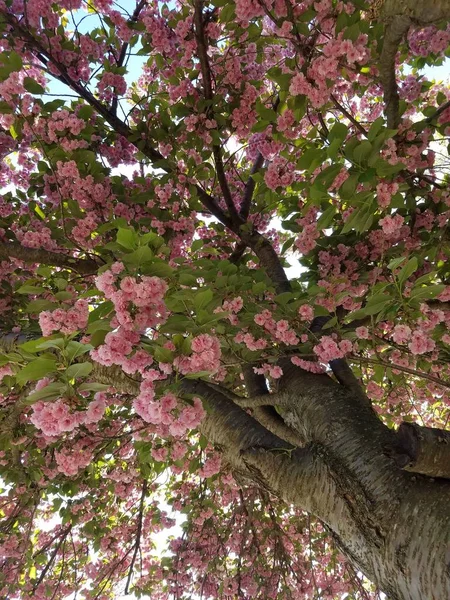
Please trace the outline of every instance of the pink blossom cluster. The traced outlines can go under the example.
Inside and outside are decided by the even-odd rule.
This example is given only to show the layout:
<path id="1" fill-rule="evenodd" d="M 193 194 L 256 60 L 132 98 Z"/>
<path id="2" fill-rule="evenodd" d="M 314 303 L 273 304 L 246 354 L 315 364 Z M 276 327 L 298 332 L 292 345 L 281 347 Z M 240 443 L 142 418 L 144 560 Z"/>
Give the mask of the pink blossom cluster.
<path id="1" fill-rule="evenodd" d="M 437 314 L 435 319 L 424 320 L 419 324 L 419 328 L 412 331 L 410 327 L 404 324 L 399 324 L 394 327 L 392 334 L 392 338 L 395 343 L 402 344 L 406 344 L 408 341 L 408 347 L 412 354 L 418 355 L 433 351 L 435 349 L 436 345 L 435 341 L 427 334 L 427 329 L 433 329 L 437 323 L 445 318 L 443 311 L 433 311 L 433 313 L 437 313 L 442 312 L 442 315 Z"/>
<path id="2" fill-rule="evenodd" d="M 274 321 L 271 313 L 267 308 L 260 313 L 256 314 L 254 318 L 255 323 L 265 328 L 265 330 L 271 334 L 273 338 L 288 345 L 295 345 L 299 343 L 299 339 L 293 329 L 291 329 L 287 320 Z"/>
<path id="3" fill-rule="evenodd" d="M 159 399 L 155 399 L 155 394 L 153 381 L 147 379 L 142 382 L 140 393 L 133 402 L 133 407 L 136 412 L 144 421 L 153 425 L 157 426 L 156 430 L 159 435 L 164 436 L 170 435 L 176 437 L 182 437 L 189 430 L 196 429 L 203 419 L 205 414 L 200 398 L 193 398 L 193 405 L 184 405 L 179 403 L 175 395 L 171 393 L 167 393 Z"/>
<path id="4" fill-rule="evenodd" d="M 46 227 L 41 225 L 38 230 L 34 231 L 29 229 L 25 231 L 14 226 L 10 227 L 15 233 L 17 240 L 20 241 L 21 245 L 27 248 L 36 248 L 50 250 L 57 250 L 57 243 L 51 237 L 51 230 Z"/>
<path id="5" fill-rule="evenodd" d="M 342 358 L 353 350 L 353 346 L 350 340 L 342 340 L 337 343 L 331 336 L 322 336 L 319 343 L 312 349 L 321 361 L 326 362 L 333 360 Z"/>
<path id="6" fill-rule="evenodd" d="M 279 156 L 274 158 L 265 172 L 264 179 L 266 184 L 270 189 L 274 190 L 278 187 L 286 187 L 292 183 L 294 179 L 294 170 L 291 164 L 287 160 Z"/>
<path id="7" fill-rule="evenodd" d="M 206 371 L 214 373 L 220 368 L 220 360 L 221 354 L 220 343 L 217 337 L 207 334 L 202 334 L 193 338 L 191 345 L 192 353 L 190 356 L 180 356 L 175 358 L 174 365 L 180 373 L 185 374 Z"/>
<path id="8" fill-rule="evenodd" d="M 412 53 L 418 56 L 428 56 L 430 53 L 439 54 L 445 51 L 448 47 L 450 43 L 450 28 L 448 25 L 446 29 L 439 29 L 434 26 L 428 26 L 430 27 L 416 28 L 412 28 L 409 34 L 408 39 L 409 47 Z"/>
<path id="9" fill-rule="evenodd" d="M 62 398 L 54 402 L 45 402 L 41 401 L 34 404 L 30 419 L 31 423 L 45 435 L 50 437 L 59 436 L 65 433 L 71 432 L 81 425 L 87 425 L 99 422 L 103 416 L 106 408 L 106 396 L 102 393 L 98 393 L 85 411 L 79 411 L 71 412 L 69 405 L 65 403 Z"/>
<path id="10" fill-rule="evenodd" d="M 98 219 L 97 215 L 93 212 L 89 212 L 84 219 L 78 219 L 76 226 L 72 228 L 71 234 L 76 241 L 81 244 L 86 248 L 89 247 L 93 247 L 98 244 L 98 239 L 89 239 L 91 235 L 95 230 L 98 224 Z"/>
<path id="11" fill-rule="evenodd" d="M 368 339 L 369 337 L 369 332 L 368 328 L 364 326 L 360 326 L 355 329 L 355 332 L 358 339 Z"/>
<path id="12" fill-rule="evenodd" d="M 215 313 L 226 312 L 230 313 L 227 318 L 233 325 L 238 325 L 238 319 L 236 315 L 243 307 L 243 301 L 240 296 L 229 300 L 225 300 L 222 305 L 222 307 L 219 307 L 214 310 Z"/>
<path id="13" fill-rule="evenodd" d="M 10 102 L 13 106 L 16 100 L 15 96 L 27 93 L 23 85 L 23 72 L 22 74 L 17 71 L 12 71 L 9 75 L 4 81 L 0 82 L 0 95 L 5 101 Z"/>
<path id="14" fill-rule="evenodd" d="M 366 387 L 366 393 L 369 398 L 373 400 L 379 400 L 383 397 L 384 393 L 384 390 L 382 386 L 373 381 L 370 381 Z"/>
<path id="15" fill-rule="evenodd" d="M 214 453 L 213 455 L 208 457 L 199 471 L 199 476 L 205 478 L 211 477 L 219 472 L 221 467 L 221 457 L 218 453 Z"/>
<path id="16" fill-rule="evenodd" d="M 256 374 L 258 374 L 272 377 L 274 379 L 278 379 L 282 377 L 283 373 L 282 368 L 277 365 L 275 365 L 268 363 L 264 363 L 259 367 L 254 367 L 253 370 Z"/>
<path id="17" fill-rule="evenodd" d="M 310 360 L 305 360 L 298 356 L 291 357 L 291 362 L 295 365 L 301 368 L 306 371 L 319 374 L 325 372 L 325 367 L 321 364 L 319 362 L 315 362 Z"/>
<path id="18" fill-rule="evenodd" d="M 101 153 L 108 161 L 111 166 L 116 167 L 122 164 L 135 164 L 136 162 L 135 156 L 136 152 L 136 148 L 123 136 L 117 136 L 113 143 L 105 143 L 100 145 L 99 150 Z"/>
<path id="19" fill-rule="evenodd" d="M 237 343 L 244 343 L 249 350 L 253 351 L 262 350 L 266 348 L 268 344 L 266 340 L 262 338 L 256 339 L 254 337 L 251 333 L 241 331 L 235 336 L 234 341 Z"/>
<path id="20" fill-rule="evenodd" d="M 10 364 L 6 364 L 6 365 L 0 367 L 0 384 L 1 382 L 5 376 L 9 376 L 14 374 L 14 372 Z"/>
<path id="21" fill-rule="evenodd" d="M 175 48 L 178 38 L 172 34 L 172 30 L 167 25 L 166 20 L 159 15 L 156 8 L 150 8 L 150 4 L 148 8 L 143 14 L 142 20 L 148 33 L 151 34 L 151 43 L 154 52 L 160 53 L 169 56 L 174 56 Z"/>
<path id="22" fill-rule="evenodd" d="M 83 329 L 87 326 L 89 313 L 89 307 L 88 302 L 84 299 L 78 299 L 75 303 L 73 307 L 67 310 L 61 309 L 56 309 L 53 311 L 44 311 L 39 314 L 39 324 L 44 336 L 49 336 L 55 331 L 60 331 L 65 334 L 70 334 Z"/>
<path id="23" fill-rule="evenodd" d="M 417 76 L 412 75 L 408 75 L 401 83 L 399 94 L 401 98 L 403 98 L 409 102 L 413 102 L 415 100 L 420 96 L 422 85 L 424 81 L 422 77 L 420 78 Z"/>
<path id="24" fill-rule="evenodd" d="M 435 341 L 428 336 L 425 331 L 416 330 L 411 333 L 411 340 L 408 344 L 408 347 L 412 353 L 416 355 L 431 352 L 435 349 L 436 344 Z"/>
<path id="25" fill-rule="evenodd" d="M 117 332 L 110 332 L 105 339 L 105 344 L 92 351 L 91 356 L 98 362 L 105 365 L 118 364 L 128 373 L 132 373 L 149 365 L 152 361 L 151 356 L 142 350 L 135 353 L 131 359 L 127 357 L 132 351 L 134 346 L 138 344 L 140 339 L 139 332 L 164 322 L 167 317 L 167 311 L 163 299 L 168 286 L 162 278 L 143 276 L 139 282 L 135 277 L 127 276 L 121 279 L 118 289 L 116 283 L 117 277 L 125 269 L 122 263 L 114 263 L 110 269 L 104 272 L 96 278 L 97 288 L 104 293 L 106 298 L 114 302 L 115 314 L 111 322 L 112 327 L 117 328 Z"/>
<path id="26" fill-rule="evenodd" d="M 243 307 L 243 302 L 242 297 L 238 296 L 230 300 L 225 300 L 222 305 L 223 312 L 224 311 L 230 311 L 230 312 L 235 314 L 239 312 Z"/>
<path id="27" fill-rule="evenodd" d="M 380 219 L 379 223 L 382 227 L 384 233 L 389 236 L 397 233 L 402 226 L 404 222 L 404 217 L 398 214 L 396 214 L 393 216 L 388 215 L 381 219 Z"/>
<path id="28" fill-rule="evenodd" d="M 368 37 L 364 34 L 360 34 L 354 42 L 348 39 L 343 39 L 343 32 L 340 32 L 336 38 L 330 37 L 326 44 L 324 46 L 322 52 L 325 57 L 336 59 L 341 56 L 350 64 L 357 62 L 364 63 L 370 55 L 367 46 Z"/>
<path id="29" fill-rule="evenodd" d="M 104 343 L 90 353 L 93 360 L 105 366 L 120 365 L 125 373 L 130 374 L 140 371 L 152 364 L 153 359 L 149 353 L 139 348 L 131 357 L 129 356 L 140 342 L 140 335 L 136 332 L 120 327 L 116 331 L 108 333 L 105 337 Z"/>
<path id="30" fill-rule="evenodd" d="M 305 304 L 301 306 L 300 306 L 298 310 L 298 313 L 301 319 L 307 321 L 311 321 L 314 317 L 314 308 L 309 305 Z"/>
<path id="31" fill-rule="evenodd" d="M 125 94 L 127 87 L 126 82 L 123 76 L 121 75 L 110 72 L 105 72 L 102 76 L 98 84 L 99 97 L 103 100 L 110 102 L 114 96 L 122 96 Z"/>
<path id="32" fill-rule="evenodd" d="M 320 236 L 320 232 L 317 227 L 316 221 L 318 213 L 318 209 L 315 207 L 311 207 L 307 211 L 301 218 L 297 219 L 297 223 L 303 230 L 302 232 L 295 241 L 295 245 L 302 254 L 307 254 L 314 249 L 317 243 L 316 241 Z"/>
<path id="33" fill-rule="evenodd" d="M 86 126 L 86 121 L 76 116 L 76 114 L 65 109 L 52 112 L 47 118 L 42 118 L 33 124 L 32 130 L 26 122 L 24 129 L 31 135 L 38 135 L 44 141 L 48 143 L 56 143 L 62 147 L 65 151 L 71 151 L 80 148 L 87 148 L 89 145 L 87 141 L 80 138 L 80 134 Z"/>
<path id="34" fill-rule="evenodd" d="M 247 22 L 256 17 L 264 15 L 264 8 L 255 0 L 236 0 L 236 15 L 238 19 L 242 21 Z M 271 2 L 267 3 L 271 5 Z"/>
<path id="35" fill-rule="evenodd" d="M 294 75 L 291 81 L 289 91 L 294 96 L 305 95 L 311 103 L 314 108 L 319 108 L 329 100 L 330 90 L 327 88 L 326 79 L 332 78 L 336 77 L 337 60 L 321 57 L 321 60 L 317 59 L 314 69 L 311 75 L 316 75 L 320 78 L 314 80 L 316 85 L 311 84 L 305 75 L 301 72 Z"/>
<path id="36" fill-rule="evenodd" d="M 404 344 L 410 339 L 411 335 L 411 328 L 408 326 L 403 324 L 399 324 L 394 327 L 393 331 L 392 336 L 393 341 L 398 344 Z"/>
<path id="37" fill-rule="evenodd" d="M 65 448 L 55 451 L 55 458 L 58 471 L 69 477 L 75 476 L 81 470 L 87 467 L 91 463 L 93 456 L 89 450 L 78 445 L 78 447 L 73 448 Z"/>
<path id="38" fill-rule="evenodd" d="M 235 129 L 236 136 L 243 138 L 247 136 L 253 126 L 256 122 L 256 113 L 253 107 L 255 101 L 259 94 L 255 87 L 249 83 L 245 83 L 244 93 L 240 95 L 240 105 L 232 111 L 232 125 Z"/>
<path id="39" fill-rule="evenodd" d="M 377 198 L 378 204 L 380 208 L 386 208 L 390 205 L 392 196 L 397 193 L 399 186 L 396 182 L 381 182 L 376 186 Z"/>

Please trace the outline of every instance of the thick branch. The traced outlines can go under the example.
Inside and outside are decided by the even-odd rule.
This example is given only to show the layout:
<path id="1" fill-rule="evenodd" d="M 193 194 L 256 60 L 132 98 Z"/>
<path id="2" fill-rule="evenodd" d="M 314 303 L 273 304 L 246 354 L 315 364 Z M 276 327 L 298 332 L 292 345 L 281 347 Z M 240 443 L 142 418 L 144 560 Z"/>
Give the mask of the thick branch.
<path id="1" fill-rule="evenodd" d="M 385 32 L 379 66 L 381 80 L 384 92 L 385 110 L 388 128 L 396 129 L 399 125 L 399 98 L 395 72 L 395 61 L 399 45 L 411 25 L 419 25 L 423 26 L 450 19 L 450 0 L 435 0 L 431 2 L 412 0 L 384 0 L 380 10 L 380 16 L 385 25 Z"/>
<path id="2" fill-rule="evenodd" d="M 34 263 L 43 264 L 70 269 L 84 275 L 91 275 L 96 273 L 100 265 L 95 261 L 90 259 L 82 259 L 41 249 L 23 247 L 20 243 L 11 241 L 0 241 L 0 260 L 15 258 L 28 263 Z"/>
<path id="3" fill-rule="evenodd" d="M 399 97 L 395 71 L 395 61 L 398 48 L 403 38 L 407 32 L 411 24 L 411 20 L 408 16 L 402 15 L 396 15 L 386 26 L 379 66 L 381 80 L 384 94 L 385 110 L 388 128 L 393 129 L 398 128 L 400 119 L 399 114 Z"/>
<path id="4" fill-rule="evenodd" d="M 345 359 L 337 359 L 331 361 L 329 363 L 334 375 L 341 385 L 342 385 L 359 397 L 370 405 L 370 401 L 365 392 L 362 386 Z"/>
<path id="5" fill-rule="evenodd" d="M 395 459 L 398 465 L 407 470 L 419 473 L 433 477 L 445 478 L 450 479 L 450 432 L 444 430 L 419 426 L 418 424 L 404 422 L 400 426 L 398 430 L 395 442 Z"/>
<path id="6" fill-rule="evenodd" d="M 243 198 L 240 211 L 240 216 L 246 221 L 249 215 L 251 203 L 256 184 L 255 180 L 253 177 L 262 167 L 264 163 L 264 158 L 261 153 L 258 153 L 254 163 L 250 172 L 250 175 L 248 179 L 246 184 Z"/>
<path id="7" fill-rule="evenodd" d="M 238 215 L 233 203 L 228 206 L 231 216 L 224 213 L 217 203 L 215 198 L 206 192 L 200 185 L 196 184 L 195 188 L 200 200 L 207 210 L 224 225 L 239 236 L 243 242 L 253 250 L 275 285 L 278 293 L 289 291 L 290 285 L 279 259 L 271 243 L 257 231 L 250 232 L 241 230 L 241 226 L 246 222 Z M 70 77 L 66 67 L 52 56 L 42 43 L 20 24 L 14 15 L 2 10 L 0 12 L 16 34 L 29 43 L 41 61 L 49 61 L 60 71 L 59 79 L 67 85 L 98 112 L 115 131 L 135 145 L 134 131 L 114 114 L 109 107 L 101 102 L 87 89 Z M 153 147 L 147 142 L 144 147 L 139 148 L 153 163 L 167 172 L 175 174 L 177 170 L 176 164 L 171 164 Z M 224 193 L 225 200 L 229 203 L 231 198 Z M 163 161 L 163 165 L 158 165 L 159 161 Z M 220 175 L 220 165 L 218 175 Z"/>
<path id="8" fill-rule="evenodd" d="M 271 243 L 262 235 L 255 231 L 249 235 L 245 232 L 240 233 L 241 239 L 250 246 L 266 270 L 268 275 L 274 283 L 277 293 L 283 293 L 291 290 L 291 285 L 282 266 L 279 258 Z"/>
<path id="9" fill-rule="evenodd" d="M 0 11 L 6 21 L 18 35 L 28 42 L 35 51 L 39 60 L 45 64 L 50 61 L 60 72 L 58 79 L 67 85 L 98 112 L 113 129 L 117 133 L 125 138 L 135 146 L 137 141 L 133 138 L 133 130 L 117 117 L 111 109 L 100 101 L 87 89 L 78 82 L 71 78 L 65 66 L 54 58 L 51 54 L 27 29 L 23 27 L 14 16 L 5 11 Z M 233 224 L 230 218 L 224 214 L 212 196 L 211 196 L 197 184 L 195 188 L 202 203 L 209 211 L 213 215 L 228 228 L 233 229 Z M 176 167 L 172 165 L 168 166 L 162 154 L 147 142 L 140 150 L 154 163 L 164 160 L 164 165 L 159 167 L 168 172 L 176 172 Z"/>
<path id="10" fill-rule="evenodd" d="M 223 394 L 216 389 L 212 389 L 206 382 L 184 379 L 181 387 L 186 393 L 198 395 L 208 402 L 209 410 L 201 426 L 201 430 L 210 441 L 221 448 L 225 457 L 233 469 L 250 478 L 265 489 L 279 496 L 285 501 L 292 502 L 316 513 L 315 496 L 318 474 L 323 472 L 324 466 L 311 447 L 305 448 L 297 448 L 269 431 L 243 410 L 234 404 Z"/>

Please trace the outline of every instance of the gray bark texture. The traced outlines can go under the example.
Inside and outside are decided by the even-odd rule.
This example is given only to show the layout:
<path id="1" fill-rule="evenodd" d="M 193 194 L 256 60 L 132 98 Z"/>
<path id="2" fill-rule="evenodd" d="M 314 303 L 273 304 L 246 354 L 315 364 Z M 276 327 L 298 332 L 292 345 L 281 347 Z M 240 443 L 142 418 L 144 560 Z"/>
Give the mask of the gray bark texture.
<path id="1" fill-rule="evenodd" d="M 288 503 L 308 511 L 324 523 L 337 544 L 350 561 L 385 592 L 390 600 L 443 600 L 450 597 L 450 480 L 445 478 L 448 468 L 438 463 L 437 456 L 446 459 L 447 434 L 425 428 L 405 426 L 397 433 L 384 426 L 363 394 L 337 382 L 328 376 L 306 373 L 286 361 L 281 363 L 284 373 L 278 394 L 267 394 L 267 404 L 277 415 L 271 423 L 271 411 L 266 411 L 261 418 L 260 406 L 255 406 L 251 415 L 233 401 L 232 395 L 220 392 L 218 388 L 203 382 L 185 381 L 184 392 L 202 396 L 209 408 L 202 432 L 222 450 L 231 468 L 242 478 L 246 478 Z M 440 478 L 418 474 L 426 468 L 432 474 L 439 473 Z M 254 381 L 252 392 L 265 392 Z M 273 408 L 278 396 L 280 400 L 277 411 Z M 418 464 L 418 472 L 411 472 L 414 463 Z M 428 451 L 431 457 L 429 464 L 424 457 Z"/>

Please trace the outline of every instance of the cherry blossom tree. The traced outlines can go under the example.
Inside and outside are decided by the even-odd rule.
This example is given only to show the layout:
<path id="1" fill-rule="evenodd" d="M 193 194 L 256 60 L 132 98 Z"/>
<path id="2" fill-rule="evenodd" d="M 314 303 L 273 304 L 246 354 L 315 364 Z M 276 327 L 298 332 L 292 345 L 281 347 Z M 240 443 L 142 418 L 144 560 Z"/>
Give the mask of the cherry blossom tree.
<path id="1" fill-rule="evenodd" d="M 123 594 L 160 599 L 264 599 L 443 600 L 450 596 L 450 434 L 445 430 L 450 414 L 450 251 L 447 141 L 450 134 L 450 88 L 434 74 L 449 54 L 450 0 L 380 0 L 371 4 L 363 0 L 177 0 L 164 4 L 156 0 L 0 0 L 0 104 L 0 292 L 2 317 L 0 371 L 0 597 L 11 599 L 116 598 Z"/>

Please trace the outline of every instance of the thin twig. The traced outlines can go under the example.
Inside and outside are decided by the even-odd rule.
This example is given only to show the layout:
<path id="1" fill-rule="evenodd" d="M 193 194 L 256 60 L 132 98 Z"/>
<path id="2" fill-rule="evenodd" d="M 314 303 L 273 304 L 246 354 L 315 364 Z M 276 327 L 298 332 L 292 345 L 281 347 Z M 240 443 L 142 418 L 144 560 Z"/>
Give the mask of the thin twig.
<path id="1" fill-rule="evenodd" d="M 136 537 L 133 554 L 129 569 L 125 590 L 125 594 L 129 594 L 129 588 L 133 571 L 134 566 L 138 551 L 140 547 L 140 542 L 142 530 L 143 517 L 144 503 L 147 491 L 147 480 L 144 480 L 141 496 L 138 515 Z"/>

